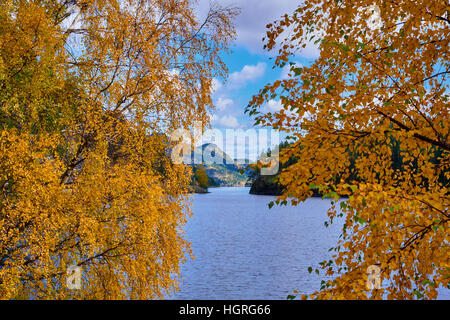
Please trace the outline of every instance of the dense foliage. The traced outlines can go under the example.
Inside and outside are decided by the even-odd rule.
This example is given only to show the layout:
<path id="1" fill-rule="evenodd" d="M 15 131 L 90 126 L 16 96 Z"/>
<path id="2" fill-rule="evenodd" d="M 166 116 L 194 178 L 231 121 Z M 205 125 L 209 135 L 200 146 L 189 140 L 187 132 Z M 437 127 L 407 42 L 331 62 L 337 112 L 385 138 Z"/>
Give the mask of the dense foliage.
<path id="1" fill-rule="evenodd" d="M 334 279 L 325 281 L 321 289 L 309 296 L 322 299 L 375 298 L 387 297 L 392 299 L 437 298 L 437 287 L 448 287 L 450 278 L 449 251 L 449 151 L 449 60 L 450 22 L 448 1 L 417 1 L 374 1 L 306 0 L 297 10 L 268 26 L 266 49 L 279 49 L 275 63 L 280 67 L 290 66 L 290 77 L 267 85 L 252 100 L 247 111 L 256 117 L 256 124 L 272 126 L 288 133 L 295 142 L 280 155 L 282 161 L 295 157 L 300 160 L 281 171 L 279 182 L 286 188 L 278 203 L 290 202 L 295 205 L 312 195 L 315 188 L 337 200 L 338 195 L 348 195 L 348 199 L 335 203 L 328 213 L 331 220 L 343 215 L 344 228 L 338 244 L 332 251 L 332 260 L 321 263 L 322 271 Z M 295 54 L 311 42 L 319 46 L 320 56 L 308 67 L 295 64 Z M 371 265 L 380 268 L 383 286 L 372 290 L 365 285 Z M 283 106 L 279 112 L 263 114 L 259 109 L 269 100 L 279 97 Z"/>
<path id="2" fill-rule="evenodd" d="M 187 189 L 190 179 L 190 168 L 172 163 L 168 151 L 171 147 L 166 138 L 175 127 L 189 129 L 196 120 L 207 124 L 207 111 L 211 106 L 212 78 L 226 75 L 226 68 L 218 55 L 226 49 L 235 32 L 230 21 L 237 12 L 233 9 L 211 8 L 205 21 L 197 21 L 191 0 L 39 0 L 27 1 L 5 0 L 0 5 L 0 296 L 4 299 L 17 298 L 83 298 L 87 299 L 132 298 L 160 298 L 176 287 L 180 263 L 191 252 L 181 229 L 190 213 Z M 67 271 L 70 265 L 82 267 L 81 290 L 70 290 L 66 287 Z"/>

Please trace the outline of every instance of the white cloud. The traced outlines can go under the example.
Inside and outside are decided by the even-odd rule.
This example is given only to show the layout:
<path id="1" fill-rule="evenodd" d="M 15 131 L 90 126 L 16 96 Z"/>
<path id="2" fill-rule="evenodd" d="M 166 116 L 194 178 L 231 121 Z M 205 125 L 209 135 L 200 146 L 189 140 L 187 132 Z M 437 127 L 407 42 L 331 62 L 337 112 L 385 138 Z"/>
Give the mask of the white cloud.
<path id="1" fill-rule="evenodd" d="M 237 128 L 239 125 L 238 121 L 234 116 L 228 115 L 224 115 L 226 116 L 223 116 L 217 121 L 219 125 L 224 126 L 222 127 Z"/>
<path id="2" fill-rule="evenodd" d="M 291 14 L 299 5 L 299 0 L 248 0 L 242 1 L 224 0 L 220 0 L 219 3 L 226 3 L 233 4 L 241 8 L 241 14 L 236 18 L 237 38 L 237 42 L 246 47 L 253 53 L 262 52 L 263 48 L 263 43 L 262 39 L 266 34 L 266 25 L 278 19 L 286 13 Z"/>
<path id="3" fill-rule="evenodd" d="M 266 36 L 266 25 L 280 19 L 285 14 L 291 14 L 303 2 L 298 0 L 220 0 L 216 0 L 217 4 L 227 7 L 231 6 L 240 8 L 241 12 L 234 21 L 236 26 L 237 36 L 236 42 L 246 48 L 253 53 L 259 53 L 268 52 L 263 50 L 263 43 L 262 38 Z M 318 51 L 317 47 L 311 43 L 298 54 L 307 58 L 314 58 L 318 56 Z M 200 17 L 205 15 L 209 6 L 210 0 L 198 0 Z"/>
<path id="4" fill-rule="evenodd" d="M 264 112 L 270 112 L 275 113 L 273 112 L 278 112 L 282 109 L 282 105 L 280 100 L 275 100 L 271 99 L 265 104 L 263 108 Z"/>
<path id="5" fill-rule="evenodd" d="M 239 71 L 234 72 L 230 75 L 228 84 L 228 88 L 233 89 L 237 89 L 245 86 L 248 81 L 252 81 L 257 79 L 263 76 L 265 72 L 266 67 L 266 63 L 262 62 L 257 63 L 259 64 L 253 65 L 246 65 Z"/>
<path id="6" fill-rule="evenodd" d="M 287 116 L 292 117 L 296 117 L 296 113 L 292 111 L 288 108 L 288 109 L 283 108 L 283 106 L 280 100 L 278 100 L 270 99 L 268 102 L 263 105 L 262 111 L 265 113 L 277 113 L 284 109 L 284 112 Z"/>
<path id="7" fill-rule="evenodd" d="M 223 86 L 221 81 L 216 78 L 213 78 L 212 81 L 212 93 L 214 93 L 221 89 L 222 87 Z"/>
<path id="8" fill-rule="evenodd" d="M 232 99 L 227 98 L 219 97 L 218 101 L 216 103 L 217 110 L 222 111 L 228 108 L 229 107 L 234 105 L 234 103 Z"/>
<path id="9" fill-rule="evenodd" d="M 215 114 L 209 114 L 210 121 L 213 122 L 217 121 L 218 120 L 218 116 Z"/>
<path id="10" fill-rule="evenodd" d="M 366 9 L 369 13 L 371 13 L 369 18 L 366 22 L 368 26 L 369 29 L 373 31 L 376 30 L 380 29 L 382 26 L 382 22 L 381 18 L 380 9 L 377 4 L 373 4 Z"/>
<path id="11" fill-rule="evenodd" d="M 284 138 L 281 137 L 286 136 L 278 131 L 271 128 L 261 128 L 257 129 L 253 128 L 245 129 L 241 128 L 219 127 L 217 126 L 205 131 L 196 145 L 200 145 L 206 143 L 214 143 L 232 158 L 237 159 L 247 158 L 254 161 L 260 156 L 262 152 L 266 152 L 269 148 L 273 149 L 273 147 L 279 144 Z"/>
<path id="12" fill-rule="evenodd" d="M 300 68 L 304 66 L 300 63 L 296 62 L 294 66 L 289 65 L 289 64 L 282 68 L 281 75 L 280 74 L 280 79 L 283 80 L 290 78 L 289 75 L 289 74 L 293 75 L 293 72 L 291 72 L 291 68 L 293 67 L 296 68 Z"/>

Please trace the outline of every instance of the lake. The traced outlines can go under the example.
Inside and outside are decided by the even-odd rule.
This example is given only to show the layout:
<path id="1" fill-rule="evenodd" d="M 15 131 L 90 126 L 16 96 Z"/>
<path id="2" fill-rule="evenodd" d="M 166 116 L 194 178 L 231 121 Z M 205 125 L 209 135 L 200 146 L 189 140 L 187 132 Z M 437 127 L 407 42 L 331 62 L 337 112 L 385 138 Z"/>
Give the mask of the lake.
<path id="1" fill-rule="evenodd" d="M 241 299 L 284 299 L 295 290 L 304 293 L 311 293 L 319 289 L 322 277 L 308 271 L 309 266 L 316 268 L 320 262 L 331 257 L 332 253 L 327 250 L 337 244 L 343 220 L 336 221 L 327 228 L 323 225 L 327 218 L 327 210 L 330 206 L 330 200 L 318 198 L 311 198 L 296 207 L 288 206 L 274 206 L 270 209 L 266 205 L 277 197 L 271 196 L 250 195 L 247 187 L 209 188 L 210 193 L 193 195 L 193 215 L 185 227 L 187 241 L 191 242 L 195 260 L 188 260 L 181 268 L 182 277 L 179 290 L 168 298 L 173 299 L 222 299 L 226 300 Z M 449 290 L 443 290 L 439 298 L 450 299 Z"/>

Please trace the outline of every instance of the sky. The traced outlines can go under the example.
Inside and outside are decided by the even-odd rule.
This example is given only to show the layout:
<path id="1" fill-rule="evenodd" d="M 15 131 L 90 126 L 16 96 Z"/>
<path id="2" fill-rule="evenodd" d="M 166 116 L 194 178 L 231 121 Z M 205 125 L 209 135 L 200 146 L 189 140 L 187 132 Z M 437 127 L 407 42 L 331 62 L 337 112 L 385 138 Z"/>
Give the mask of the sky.
<path id="1" fill-rule="evenodd" d="M 237 33 L 237 37 L 231 48 L 233 53 L 222 56 L 229 70 L 228 79 L 224 82 L 214 78 L 215 90 L 213 96 L 213 101 L 216 107 L 210 115 L 213 130 L 206 133 L 200 143 L 213 142 L 223 149 L 235 149 L 237 156 L 231 158 L 241 158 L 245 153 L 245 158 L 255 160 L 258 155 L 268 147 L 278 144 L 284 137 L 276 138 L 276 134 L 269 131 L 261 135 L 257 132 L 259 139 L 257 143 L 244 138 L 235 131 L 240 138 L 234 139 L 227 139 L 226 131 L 236 130 L 240 129 L 245 132 L 252 129 L 254 120 L 244 113 L 245 109 L 252 97 L 267 84 L 287 76 L 288 69 L 273 69 L 273 63 L 276 53 L 264 51 L 262 39 L 265 35 L 267 25 L 285 14 L 293 12 L 301 2 L 297 0 L 215 0 L 219 5 L 237 7 L 241 9 L 240 15 L 234 20 Z M 318 49 L 310 46 L 296 56 L 295 62 L 300 65 L 309 65 L 318 55 Z M 199 0 L 197 8 L 199 19 L 206 14 L 210 5 L 210 0 Z M 279 99 L 273 99 L 264 105 L 263 111 L 277 111 L 281 107 Z M 274 139 L 270 139 L 271 135 Z"/>
<path id="2" fill-rule="evenodd" d="M 276 56 L 274 51 L 269 52 L 264 50 L 262 38 L 266 35 L 266 25 L 275 21 L 285 14 L 290 14 L 301 4 L 302 0 L 196 0 L 197 2 L 194 6 L 198 20 L 202 21 L 206 16 L 212 1 L 223 7 L 236 7 L 240 9 L 240 13 L 234 20 L 236 31 L 236 39 L 231 46 L 232 54 L 222 54 L 222 58 L 230 71 L 227 80 L 214 79 L 214 86 L 213 101 L 216 107 L 210 115 L 212 130 L 203 135 L 203 140 L 197 141 L 197 145 L 213 142 L 235 159 L 240 159 L 244 158 L 254 160 L 263 152 L 284 140 L 282 135 L 278 135 L 268 128 L 264 131 L 258 130 L 252 132 L 254 119 L 243 112 L 253 96 L 267 84 L 286 77 L 288 72 L 288 67 L 281 69 L 273 69 L 273 61 Z M 310 44 L 295 57 L 295 63 L 301 66 L 310 64 L 318 55 L 318 49 Z M 279 99 L 274 99 L 267 102 L 263 107 L 262 112 L 277 112 L 281 107 Z M 227 134 L 227 130 L 238 137 L 234 139 L 228 138 L 233 134 Z M 256 141 L 252 140 L 252 133 L 256 133 L 257 137 Z M 74 37 L 74 49 L 78 40 Z M 246 134 L 251 138 L 245 138 Z"/>

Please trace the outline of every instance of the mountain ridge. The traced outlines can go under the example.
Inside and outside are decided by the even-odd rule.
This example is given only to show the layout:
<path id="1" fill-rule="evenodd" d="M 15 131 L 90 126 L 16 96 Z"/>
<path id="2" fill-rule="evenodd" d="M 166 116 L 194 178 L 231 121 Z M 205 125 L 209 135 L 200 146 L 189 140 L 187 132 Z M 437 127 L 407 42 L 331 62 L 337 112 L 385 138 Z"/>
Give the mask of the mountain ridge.
<path id="1" fill-rule="evenodd" d="M 246 165 L 249 163 L 249 159 L 242 159 L 234 160 L 214 143 L 206 143 L 195 148 L 191 154 L 192 165 L 196 166 L 202 164 L 205 168 L 208 177 L 214 180 L 216 186 L 249 186 L 249 176 L 245 169 Z M 244 173 L 239 172 L 244 168 Z M 241 161 L 245 162 L 242 164 L 238 163 Z"/>

